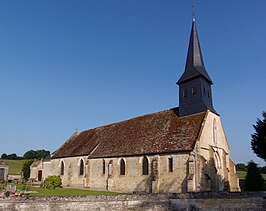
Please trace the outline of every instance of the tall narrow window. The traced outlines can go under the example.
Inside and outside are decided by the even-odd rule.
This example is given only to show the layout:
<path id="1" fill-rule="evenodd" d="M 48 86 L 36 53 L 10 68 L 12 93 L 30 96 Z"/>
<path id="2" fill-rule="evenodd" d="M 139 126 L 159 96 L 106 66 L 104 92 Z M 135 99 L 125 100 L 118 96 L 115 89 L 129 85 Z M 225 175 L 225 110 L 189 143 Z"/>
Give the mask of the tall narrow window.
<path id="1" fill-rule="evenodd" d="M 102 173 L 105 174 L 105 160 L 102 161 L 102 165 L 103 169 L 102 167 Z"/>
<path id="2" fill-rule="evenodd" d="M 142 174 L 144 175 L 148 175 L 149 173 L 149 164 L 148 159 L 145 155 L 142 162 Z"/>
<path id="3" fill-rule="evenodd" d="M 210 98 L 211 94 L 210 90 L 208 90 L 208 98 Z"/>
<path id="4" fill-rule="evenodd" d="M 173 172 L 173 158 L 171 157 L 169 158 L 168 159 L 168 168 L 169 172 Z"/>
<path id="5" fill-rule="evenodd" d="M 80 175 L 84 175 L 84 162 L 82 158 L 80 161 L 80 174 L 79 172 Z"/>
<path id="6" fill-rule="evenodd" d="M 65 162 L 61 161 L 61 170 L 60 174 L 63 175 L 64 175 L 64 163 Z"/>
<path id="7" fill-rule="evenodd" d="M 112 160 L 110 160 L 108 164 L 108 176 L 109 178 L 112 174 Z"/>
<path id="8" fill-rule="evenodd" d="M 125 163 L 124 159 L 121 159 L 120 162 L 120 175 L 125 175 Z"/>
<path id="9" fill-rule="evenodd" d="M 216 146 L 217 144 L 217 126 L 216 119 L 214 119 L 213 122 L 213 141 Z"/>
<path id="10" fill-rule="evenodd" d="M 197 94 L 197 87 L 193 87 L 192 89 L 192 93 L 193 95 Z"/>
<path id="11" fill-rule="evenodd" d="M 182 95 L 183 97 L 187 97 L 187 89 L 184 89 L 182 93 Z"/>

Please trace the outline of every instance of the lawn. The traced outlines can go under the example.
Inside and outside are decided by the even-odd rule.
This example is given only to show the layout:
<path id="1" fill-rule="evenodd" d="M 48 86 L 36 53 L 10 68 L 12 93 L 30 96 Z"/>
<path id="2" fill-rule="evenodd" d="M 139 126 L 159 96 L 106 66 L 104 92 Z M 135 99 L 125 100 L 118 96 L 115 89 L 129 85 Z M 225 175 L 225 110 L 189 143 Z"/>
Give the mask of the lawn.
<path id="1" fill-rule="evenodd" d="M 21 174 L 22 169 L 23 165 L 26 161 L 29 161 L 27 160 L 6 160 L 0 159 L 1 160 L 7 162 L 9 165 L 9 174 Z"/>
<path id="2" fill-rule="evenodd" d="M 237 171 L 237 176 L 238 174 L 239 179 L 241 179 L 245 180 L 246 174 L 248 172 L 242 171 Z M 266 180 L 266 174 L 262 174 L 263 179 Z"/>
<path id="3" fill-rule="evenodd" d="M 120 193 L 113 192 L 99 191 L 89 190 L 83 189 L 65 188 L 59 188 L 52 190 L 44 188 L 34 187 L 30 186 L 26 186 L 27 190 L 30 191 L 37 191 L 37 193 L 30 193 L 29 196 L 79 196 L 98 195 L 119 195 Z M 24 186 L 20 184 L 15 184 L 17 187 L 17 189 L 20 189 Z M 3 185 L 1 184 L 0 183 L 0 188 L 3 189 Z"/>

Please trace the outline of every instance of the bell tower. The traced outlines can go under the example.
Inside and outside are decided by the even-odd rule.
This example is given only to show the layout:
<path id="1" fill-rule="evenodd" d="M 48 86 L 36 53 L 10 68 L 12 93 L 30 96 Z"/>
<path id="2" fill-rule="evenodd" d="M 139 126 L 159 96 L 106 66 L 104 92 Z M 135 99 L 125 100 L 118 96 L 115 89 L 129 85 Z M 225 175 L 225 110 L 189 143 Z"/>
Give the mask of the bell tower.
<path id="1" fill-rule="evenodd" d="M 185 116 L 209 110 L 216 112 L 213 107 L 211 86 L 213 83 L 205 68 L 204 64 L 201 50 L 197 31 L 196 26 L 195 18 L 193 18 L 189 44 L 186 63 L 185 70 L 181 77 L 177 82 L 179 86 L 179 116 Z"/>

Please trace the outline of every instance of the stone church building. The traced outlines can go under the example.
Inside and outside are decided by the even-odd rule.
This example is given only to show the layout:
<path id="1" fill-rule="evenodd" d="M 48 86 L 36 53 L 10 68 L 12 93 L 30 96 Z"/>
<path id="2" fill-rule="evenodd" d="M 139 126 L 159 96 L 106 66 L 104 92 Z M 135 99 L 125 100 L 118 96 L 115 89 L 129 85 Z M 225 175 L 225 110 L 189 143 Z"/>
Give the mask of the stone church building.
<path id="1" fill-rule="evenodd" d="M 86 187 L 91 189 L 127 192 L 152 192 L 156 193 L 171 192 L 177 193 L 205 191 L 240 191 L 234 163 L 230 160 L 230 150 L 220 117 L 213 107 L 211 87 L 213 83 L 205 68 L 196 28 L 195 20 L 193 19 L 188 51 L 184 73 L 177 82 L 179 86 L 179 107 L 166 110 L 87 130 L 80 133 L 76 131 L 61 147 L 52 154 L 50 159 L 43 160 L 38 164 L 32 167 L 32 179 L 44 180 L 49 175 L 61 175 L 63 186 L 76 187 Z"/>

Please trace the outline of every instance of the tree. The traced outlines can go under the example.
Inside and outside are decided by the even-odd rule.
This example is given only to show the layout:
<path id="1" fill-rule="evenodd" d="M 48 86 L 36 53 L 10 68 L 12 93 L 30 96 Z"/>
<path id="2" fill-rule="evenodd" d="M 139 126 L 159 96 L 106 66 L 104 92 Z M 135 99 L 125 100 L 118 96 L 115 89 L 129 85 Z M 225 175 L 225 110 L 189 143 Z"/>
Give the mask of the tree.
<path id="1" fill-rule="evenodd" d="M 50 151 L 47 151 L 43 149 L 42 150 L 38 150 L 36 151 L 37 155 L 38 160 L 39 159 L 47 157 L 50 153 Z"/>
<path id="2" fill-rule="evenodd" d="M 266 166 L 260 168 L 260 172 L 263 174 L 266 174 Z"/>
<path id="3" fill-rule="evenodd" d="M 246 165 L 242 163 L 238 163 L 236 166 L 236 170 L 239 171 L 247 171 L 247 169 Z"/>
<path id="4" fill-rule="evenodd" d="M 262 114 L 264 119 L 263 120 L 257 119 L 256 124 L 257 125 L 253 125 L 255 132 L 250 136 L 252 137 L 251 144 L 252 149 L 255 154 L 259 157 L 266 161 L 266 113 L 264 110 Z"/>
<path id="5" fill-rule="evenodd" d="M 248 167 L 245 183 L 245 189 L 248 191 L 259 191 L 263 190 L 264 181 L 260 173 L 260 171 L 256 163 L 251 160 L 248 164 L 247 169 Z"/>
<path id="6" fill-rule="evenodd" d="M 32 159 L 37 158 L 37 154 L 36 151 L 32 150 L 30 150 L 26 152 L 23 156 L 24 159 Z"/>
<path id="7" fill-rule="evenodd" d="M 7 155 L 8 154 L 4 153 L 1 155 L 1 159 L 7 159 Z"/>
<path id="8" fill-rule="evenodd" d="M 24 159 L 39 159 L 47 157 L 50 153 L 51 152 L 41 149 L 43 150 L 30 150 L 26 152 L 23 156 Z"/>
<path id="9" fill-rule="evenodd" d="M 30 176 L 30 166 L 33 162 L 33 160 L 28 160 L 30 161 L 26 161 L 23 165 L 22 169 L 23 177 L 24 179 L 28 180 Z"/>
<path id="10" fill-rule="evenodd" d="M 10 154 L 8 154 L 6 159 L 12 160 L 16 160 L 17 159 L 17 155 L 14 153 Z"/>

